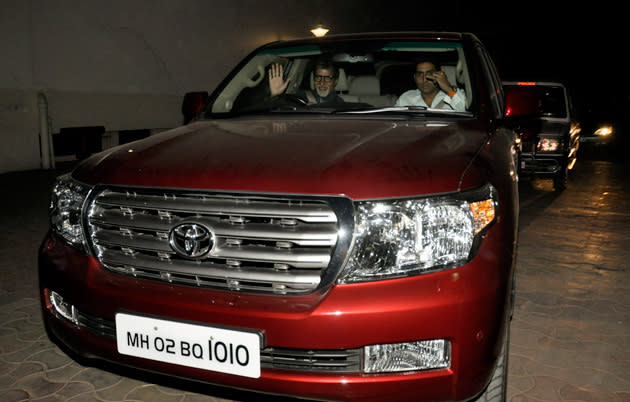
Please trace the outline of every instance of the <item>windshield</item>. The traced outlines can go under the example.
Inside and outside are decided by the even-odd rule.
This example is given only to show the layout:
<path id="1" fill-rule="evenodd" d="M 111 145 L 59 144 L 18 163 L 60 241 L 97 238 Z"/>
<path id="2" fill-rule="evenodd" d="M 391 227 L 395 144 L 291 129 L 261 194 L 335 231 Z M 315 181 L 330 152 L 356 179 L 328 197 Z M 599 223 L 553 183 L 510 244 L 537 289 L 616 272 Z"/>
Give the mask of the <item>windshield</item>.
<path id="1" fill-rule="evenodd" d="M 533 114 L 541 117 L 558 118 L 567 118 L 567 107 L 564 87 L 551 85 L 507 85 L 505 90 L 509 91 L 514 99 L 517 99 L 522 108 L 523 104 L 529 110 L 533 111 Z"/>
<path id="2" fill-rule="evenodd" d="M 214 114 L 236 113 L 240 114 L 276 112 L 351 113 L 392 113 L 404 111 L 468 112 L 473 102 L 473 87 L 461 42 L 456 41 L 422 40 L 373 40 L 361 39 L 357 40 L 299 43 L 289 42 L 262 48 L 248 59 L 214 95 L 206 111 Z"/>

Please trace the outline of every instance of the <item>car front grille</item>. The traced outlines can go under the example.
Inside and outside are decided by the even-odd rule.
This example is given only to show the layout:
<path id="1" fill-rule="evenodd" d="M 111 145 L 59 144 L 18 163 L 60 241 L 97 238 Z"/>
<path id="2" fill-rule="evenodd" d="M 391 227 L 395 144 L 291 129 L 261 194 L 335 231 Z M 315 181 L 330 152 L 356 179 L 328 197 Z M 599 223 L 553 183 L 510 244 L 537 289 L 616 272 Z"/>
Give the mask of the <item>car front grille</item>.
<path id="1" fill-rule="evenodd" d="M 127 189 L 108 189 L 97 190 L 88 207 L 87 224 L 91 249 L 105 268 L 120 274 L 184 285 L 276 294 L 301 294 L 311 292 L 330 282 L 339 268 L 349 244 L 348 236 L 340 237 L 338 233 L 352 233 L 352 206 L 350 201 L 343 197 L 304 198 L 300 197 L 270 197 Z M 191 238 L 176 240 L 173 230 L 178 227 L 190 230 L 200 227 L 211 235 L 209 252 L 198 256 L 194 254 L 199 242 Z"/>
<path id="2" fill-rule="evenodd" d="M 359 372 L 361 367 L 361 349 L 321 350 L 293 349 L 267 347 L 261 351 L 261 366 L 267 368 L 301 371 L 324 372 L 339 372 L 354 373 Z"/>
<path id="3" fill-rule="evenodd" d="M 527 154 L 535 154 L 536 152 L 536 146 L 538 142 L 538 141 L 537 137 L 533 140 L 526 140 L 522 141 L 521 146 L 522 153 Z"/>

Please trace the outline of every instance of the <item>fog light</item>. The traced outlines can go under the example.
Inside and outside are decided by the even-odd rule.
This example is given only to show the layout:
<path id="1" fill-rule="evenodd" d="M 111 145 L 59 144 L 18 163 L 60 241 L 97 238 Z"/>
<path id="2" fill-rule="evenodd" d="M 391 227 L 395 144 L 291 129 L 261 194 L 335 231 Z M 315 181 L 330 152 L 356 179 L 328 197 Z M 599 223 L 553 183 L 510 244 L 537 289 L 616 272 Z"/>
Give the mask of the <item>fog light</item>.
<path id="1" fill-rule="evenodd" d="M 77 311 L 74 306 L 66 302 L 61 295 L 53 291 L 50 291 L 50 302 L 56 312 L 60 315 L 73 323 L 78 324 L 78 315 Z"/>
<path id="2" fill-rule="evenodd" d="M 450 365 L 450 342 L 443 339 L 392 344 L 372 345 L 364 347 L 364 362 L 363 373 L 390 373 L 423 370 L 448 368 Z"/>

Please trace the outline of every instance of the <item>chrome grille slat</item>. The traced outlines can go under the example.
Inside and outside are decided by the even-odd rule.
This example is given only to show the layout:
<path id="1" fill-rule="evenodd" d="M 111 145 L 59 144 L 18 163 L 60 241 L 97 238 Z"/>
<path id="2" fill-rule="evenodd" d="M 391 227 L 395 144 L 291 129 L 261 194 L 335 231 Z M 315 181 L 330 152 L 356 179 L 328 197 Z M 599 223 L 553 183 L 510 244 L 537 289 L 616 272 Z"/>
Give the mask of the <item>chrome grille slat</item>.
<path id="1" fill-rule="evenodd" d="M 224 247 L 217 246 L 209 256 L 209 258 L 230 259 L 245 261 L 257 261 L 269 263 L 278 263 L 289 264 L 297 268 L 317 268 L 321 269 L 327 266 L 330 258 L 329 254 L 324 251 L 314 252 L 308 249 L 295 249 L 279 250 L 275 248 L 271 249 L 257 246 L 246 246 Z M 95 242 L 96 246 L 120 247 L 134 250 L 174 253 L 168 242 L 150 235 L 136 235 L 128 236 L 122 233 L 109 230 L 98 230 Z"/>
<path id="2" fill-rule="evenodd" d="M 328 271 L 339 239 L 340 226 L 335 209 L 324 199 L 306 199 L 299 197 L 269 197 L 180 192 L 173 190 L 159 192 L 154 190 L 104 189 L 94 195 L 88 209 L 87 224 L 92 250 L 106 268 L 119 274 L 192 286 L 210 287 L 233 290 L 281 294 L 305 293 L 317 289 L 324 277 L 329 281 L 334 275 Z M 192 223 L 204 225 L 213 235 L 211 252 L 206 251 L 195 259 L 179 255 L 169 242 L 169 235 L 175 226 Z"/>
<path id="3" fill-rule="evenodd" d="M 284 272 L 267 269 L 250 269 L 246 270 L 232 269 L 227 268 L 223 265 L 211 263 L 206 263 L 202 265 L 192 260 L 188 261 L 185 260 L 179 261 L 175 265 L 171 261 L 159 260 L 143 255 L 137 255 L 133 257 L 112 250 L 108 250 L 102 255 L 101 260 L 109 266 L 130 267 L 137 269 L 143 269 L 154 270 L 158 272 L 168 272 L 171 274 L 178 274 L 196 276 L 208 279 L 230 279 L 259 282 L 290 284 L 307 284 L 311 285 L 319 282 L 319 273 L 307 270 L 294 270 L 291 274 Z"/>
<path id="4" fill-rule="evenodd" d="M 248 261 L 259 261 L 263 262 L 288 264 L 298 268 L 306 269 L 307 268 L 323 268 L 327 266 L 330 258 L 329 254 L 321 253 L 315 253 L 311 251 L 300 249 L 280 250 L 276 249 L 270 250 L 257 247 L 240 246 L 233 248 L 218 248 L 211 253 L 211 257 L 226 258 Z"/>
<path id="5" fill-rule="evenodd" d="M 120 206 L 135 208 L 143 208 L 155 210 L 167 210 L 177 212 L 188 212 L 192 210 L 205 214 L 255 216 L 268 216 L 280 218 L 285 217 L 292 217 L 300 219 L 306 222 L 337 222 L 334 212 L 321 206 L 306 205 L 297 201 L 280 206 L 276 203 L 260 200 L 245 198 L 235 198 L 231 199 L 219 197 L 209 197 L 201 195 L 183 195 L 165 194 L 161 196 L 155 195 L 144 195 L 133 192 L 122 193 L 106 192 L 99 197 L 99 205 Z"/>
<path id="6" fill-rule="evenodd" d="M 251 223 L 246 226 L 232 224 L 216 219 L 204 218 L 199 221 L 207 222 L 213 229 L 216 235 L 220 236 L 249 239 L 263 239 L 279 241 L 290 241 L 299 245 L 328 246 L 334 245 L 337 235 L 337 229 L 334 223 L 316 225 L 297 225 L 290 230 L 277 224 L 273 225 L 258 223 Z M 97 224 L 105 224 L 113 226 L 124 226 L 133 230 L 167 232 L 171 229 L 174 218 L 170 220 L 161 219 L 157 214 L 148 214 L 144 213 L 136 215 L 131 219 L 120 211 L 112 210 L 107 210 L 101 207 L 95 207 L 91 221 Z"/>
<path id="7" fill-rule="evenodd" d="M 136 234 L 128 237 L 119 231 L 101 229 L 96 232 L 94 244 L 113 247 L 126 247 L 141 250 L 149 250 L 159 252 L 165 252 L 169 253 L 173 252 L 172 248 L 169 245 L 168 241 L 164 241 L 149 235 Z"/>

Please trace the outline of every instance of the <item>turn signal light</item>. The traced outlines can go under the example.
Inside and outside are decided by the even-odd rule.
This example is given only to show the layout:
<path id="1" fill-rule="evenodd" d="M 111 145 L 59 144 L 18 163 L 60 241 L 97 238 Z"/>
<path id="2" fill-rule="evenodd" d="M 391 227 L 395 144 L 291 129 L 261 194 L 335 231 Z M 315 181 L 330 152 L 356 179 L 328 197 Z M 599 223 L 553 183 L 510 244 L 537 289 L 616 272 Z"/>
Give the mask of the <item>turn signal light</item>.
<path id="1" fill-rule="evenodd" d="M 473 215 L 474 229 L 474 234 L 476 235 L 495 219 L 495 209 L 494 200 L 489 199 L 470 203 L 470 209 Z"/>

